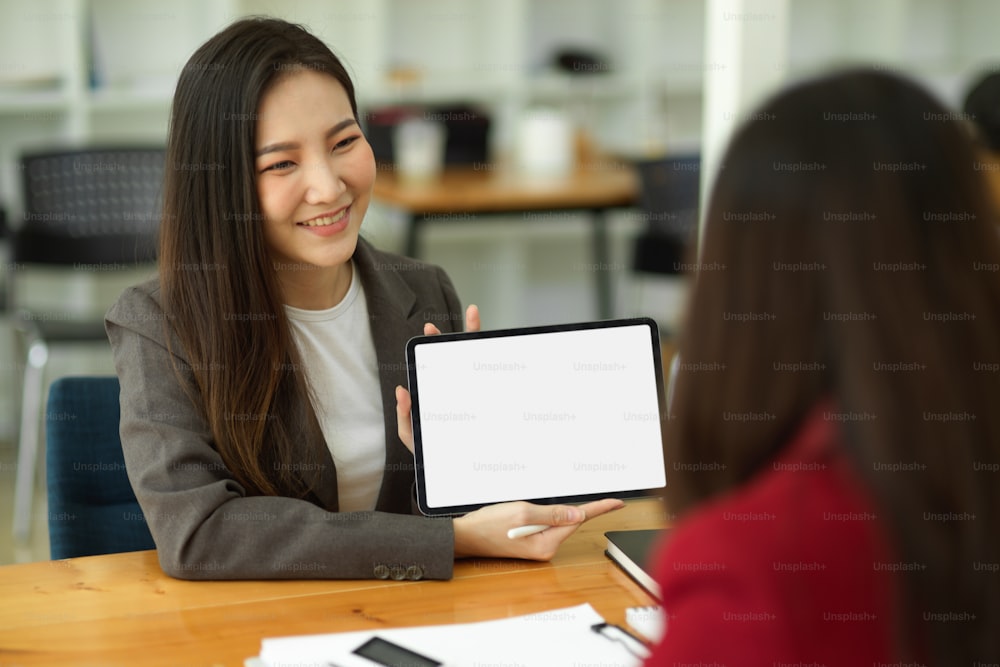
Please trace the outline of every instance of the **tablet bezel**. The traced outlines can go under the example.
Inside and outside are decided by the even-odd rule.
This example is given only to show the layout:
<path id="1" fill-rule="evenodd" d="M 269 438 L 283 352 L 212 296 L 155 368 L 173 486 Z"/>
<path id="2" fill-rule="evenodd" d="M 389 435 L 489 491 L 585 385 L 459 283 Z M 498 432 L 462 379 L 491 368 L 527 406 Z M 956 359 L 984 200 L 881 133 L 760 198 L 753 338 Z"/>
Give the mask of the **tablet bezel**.
<path id="1" fill-rule="evenodd" d="M 419 415 L 420 395 L 415 356 L 416 346 L 442 344 L 451 341 L 506 337 L 624 327 L 645 326 L 649 328 L 659 414 L 659 427 L 662 441 L 666 413 L 661 351 L 658 326 L 653 319 L 645 317 L 619 319 L 467 332 L 415 336 L 406 343 L 407 378 L 411 399 L 411 423 L 414 441 L 416 497 L 420 512 L 426 516 L 458 516 L 492 504 L 520 500 L 538 504 L 580 503 L 609 497 L 622 498 L 640 497 L 666 487 L 660 487 L 538 498 L 516 498 L 466 505 L 439 507 L 429 507 L 427 502 L 422 435 Z M 666 478 L 666 462 L 664 458 L 664 478 Z"/>

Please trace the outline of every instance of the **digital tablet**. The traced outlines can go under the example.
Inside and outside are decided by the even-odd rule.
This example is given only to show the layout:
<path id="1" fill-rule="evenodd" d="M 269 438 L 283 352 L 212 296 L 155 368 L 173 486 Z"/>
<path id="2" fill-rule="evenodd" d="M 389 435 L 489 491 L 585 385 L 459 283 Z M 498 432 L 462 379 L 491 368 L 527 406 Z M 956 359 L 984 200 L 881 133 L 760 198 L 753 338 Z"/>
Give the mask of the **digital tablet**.
<path id="1" fill-rule="evenodd" d="M 407 342 L 406 352 L 415 450 L 417 502 L 422 513 L 432 516 L 462 514 L 493 503 L 518 500 L 547 504 L 580 502 L 607 497 L 633 497 L 665 486 L 665 467 L 662 448 L 663 394 L 660 348 L 656 323 L 647 317 L 571 324 L 415 337 Z"/>

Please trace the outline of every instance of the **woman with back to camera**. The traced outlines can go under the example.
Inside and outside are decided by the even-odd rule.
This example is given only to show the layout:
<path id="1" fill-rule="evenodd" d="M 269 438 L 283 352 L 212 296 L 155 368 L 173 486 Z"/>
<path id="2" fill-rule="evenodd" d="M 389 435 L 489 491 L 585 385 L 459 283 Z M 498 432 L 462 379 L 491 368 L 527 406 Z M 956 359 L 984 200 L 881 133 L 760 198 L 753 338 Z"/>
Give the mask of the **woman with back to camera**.
<path id="1" fill-rule="evenodd" d="M 765 103 L 733 137 L 709 201 L 700 256 L 696 280 L 679 345 L 681 360 L 666 441 L 667 458 L 674 472 L 667 488 L 668 504 L 682 515 L 655 560 L 666 613 L 666 633 L 648 664 L 970 665 L 996 663 L 1000 655 L 1000 478 L 1000 421 L 995 412 L 1000 400 L 1000 285 L 989 269 L 1000 264 L 987 189 L 974 167 L 975 152 L 955 117 L 918 86 L 890 74 L 856 70 L 797 84 Z"/>
<path id="2" fill-rule="evenodd" d="M 622 505 L 611 499 L 574 507 L 505 502 L 449 521 L 414 516 L 412 447 L 404 354 L 405 341 L 416 334 L 460 330 L 460 303 L 451 282 L 441 269 L 377 250 L 358 236 L 371 195 L 376 170 L 372 151 L 361 130 L 352 82 L 342 64 L 322 42 L 300 27 L 277 19 L 238 20 L 195 51 L 178 81 L 170 120 L 158 278 L 127 290 L 107 314 L 107 325 L 122 390 L 121 435 L 129 476 L 156 543 L 161 566 L 171 576 L 195 579 L 260 578 L 450 578 L 455 557 L 479 555 L 547 560 L 582 521 Z M 520 540 L 507 539 L 509 527 L 543 523 L 554 527 Z M 470 306 L 467 327 L 478 329 L 478 311 Z"/>

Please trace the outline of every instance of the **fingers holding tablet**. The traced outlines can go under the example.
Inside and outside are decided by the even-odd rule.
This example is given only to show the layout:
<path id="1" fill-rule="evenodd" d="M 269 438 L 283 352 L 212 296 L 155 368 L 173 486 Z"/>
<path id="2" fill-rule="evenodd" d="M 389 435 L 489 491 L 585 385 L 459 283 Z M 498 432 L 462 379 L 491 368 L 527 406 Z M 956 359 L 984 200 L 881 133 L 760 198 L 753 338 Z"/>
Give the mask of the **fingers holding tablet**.
<path id="1" fill-rule="evenodd" d="M 399 438 L 412 454 L 414 451 L 414 444 L 411 417 L 411 400 L 409 391 L 401 386 L 397 386 L 395 390 L 397 425 L 397 433 Z"/>
<path id="2" fill-rule="evenodd" d="M 396 403 L 397 431 L 400 439 L 410 452 L 414 453 L 414 444 L 411 411 L 411 400 L 409 391 L 398 385 L 395 390 Z M 472 304 L 466 309 L 465 318 L 465 332 L 480 332 L 481 324 L 480 313 L 477 305 Z M 437 326 L 427 321 L 423 328 L 424 335 L 437 335 L 441 333 Z"/>
<path id="3" fill-rule="evenodd" d="M 477 305 L 471 303 L 466 310 L 465 317 L 465 332 L 478 332 L 481 328 L 481 322 L 479 310 Z M 423 330 L 424 335 L 436 335 L 441 333 L 440 329 L 435 325 L 429 322 L 425 322 Z"/>
<path id="4" fill-rule="evenodd" d="M 465 332 L 477 332 L 481 330 L 481 324 L 478 306 L 473 304 L 468 307 L 466 311 L 465 328 Z"/>

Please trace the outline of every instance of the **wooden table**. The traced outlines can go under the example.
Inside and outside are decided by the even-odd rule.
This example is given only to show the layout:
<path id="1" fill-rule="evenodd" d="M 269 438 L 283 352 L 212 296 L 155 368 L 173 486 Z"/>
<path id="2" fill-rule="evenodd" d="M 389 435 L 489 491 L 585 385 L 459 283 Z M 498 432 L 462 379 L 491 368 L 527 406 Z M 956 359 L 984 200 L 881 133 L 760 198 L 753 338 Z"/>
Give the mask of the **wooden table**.
<path id="1" fill-rule="evenodd" d="M 447 168 L 439 178 L 426 182 L 406 182 L 391 171 L 380 171 L 374 185 L 374 198 L 401 210 L 409 216 L 405 253 L 412 257 L 420 257 L 419 234 L 427 222 L 468 222 L 478 215 L 490 214 L 519 215 L 526 222 L 540 218 L 546 211 L 587 211 L 591 212 L 592 256 L 599 317 L 610 318 L 613 310 L 606 212 L 610 209 L 631 206 L 637 201 L 640 186 L 638 177 L 632 165 L 615 160 L 594 158 L 563 177 L 542 178 L 523 174 L 500 163 L 483 163 L 480 168 Z"/>
<path id="2" fill-rule="evenodd" d="M 654 600 L 603 555 L 606 530 L 658 527 L 666 523 L 666 514 L 659 500 L 630 500 L 626 508 L 592 520 L 568 540 L 553 561 L 545 563 L 495 559 L 474 559 L 457 561 L 453 580 L 444 582 L 348 581 L 284 581 L 194 582 L 171 579 L 163 573 L 152 550 L 0 567 L 0 665 L 241 665 L 247 657 L 258 655 L 263 637 L 488 620 L 570 606 L 588 602 L 609 621 L 623 624 L 625 607 L 652 604 Z"/>

